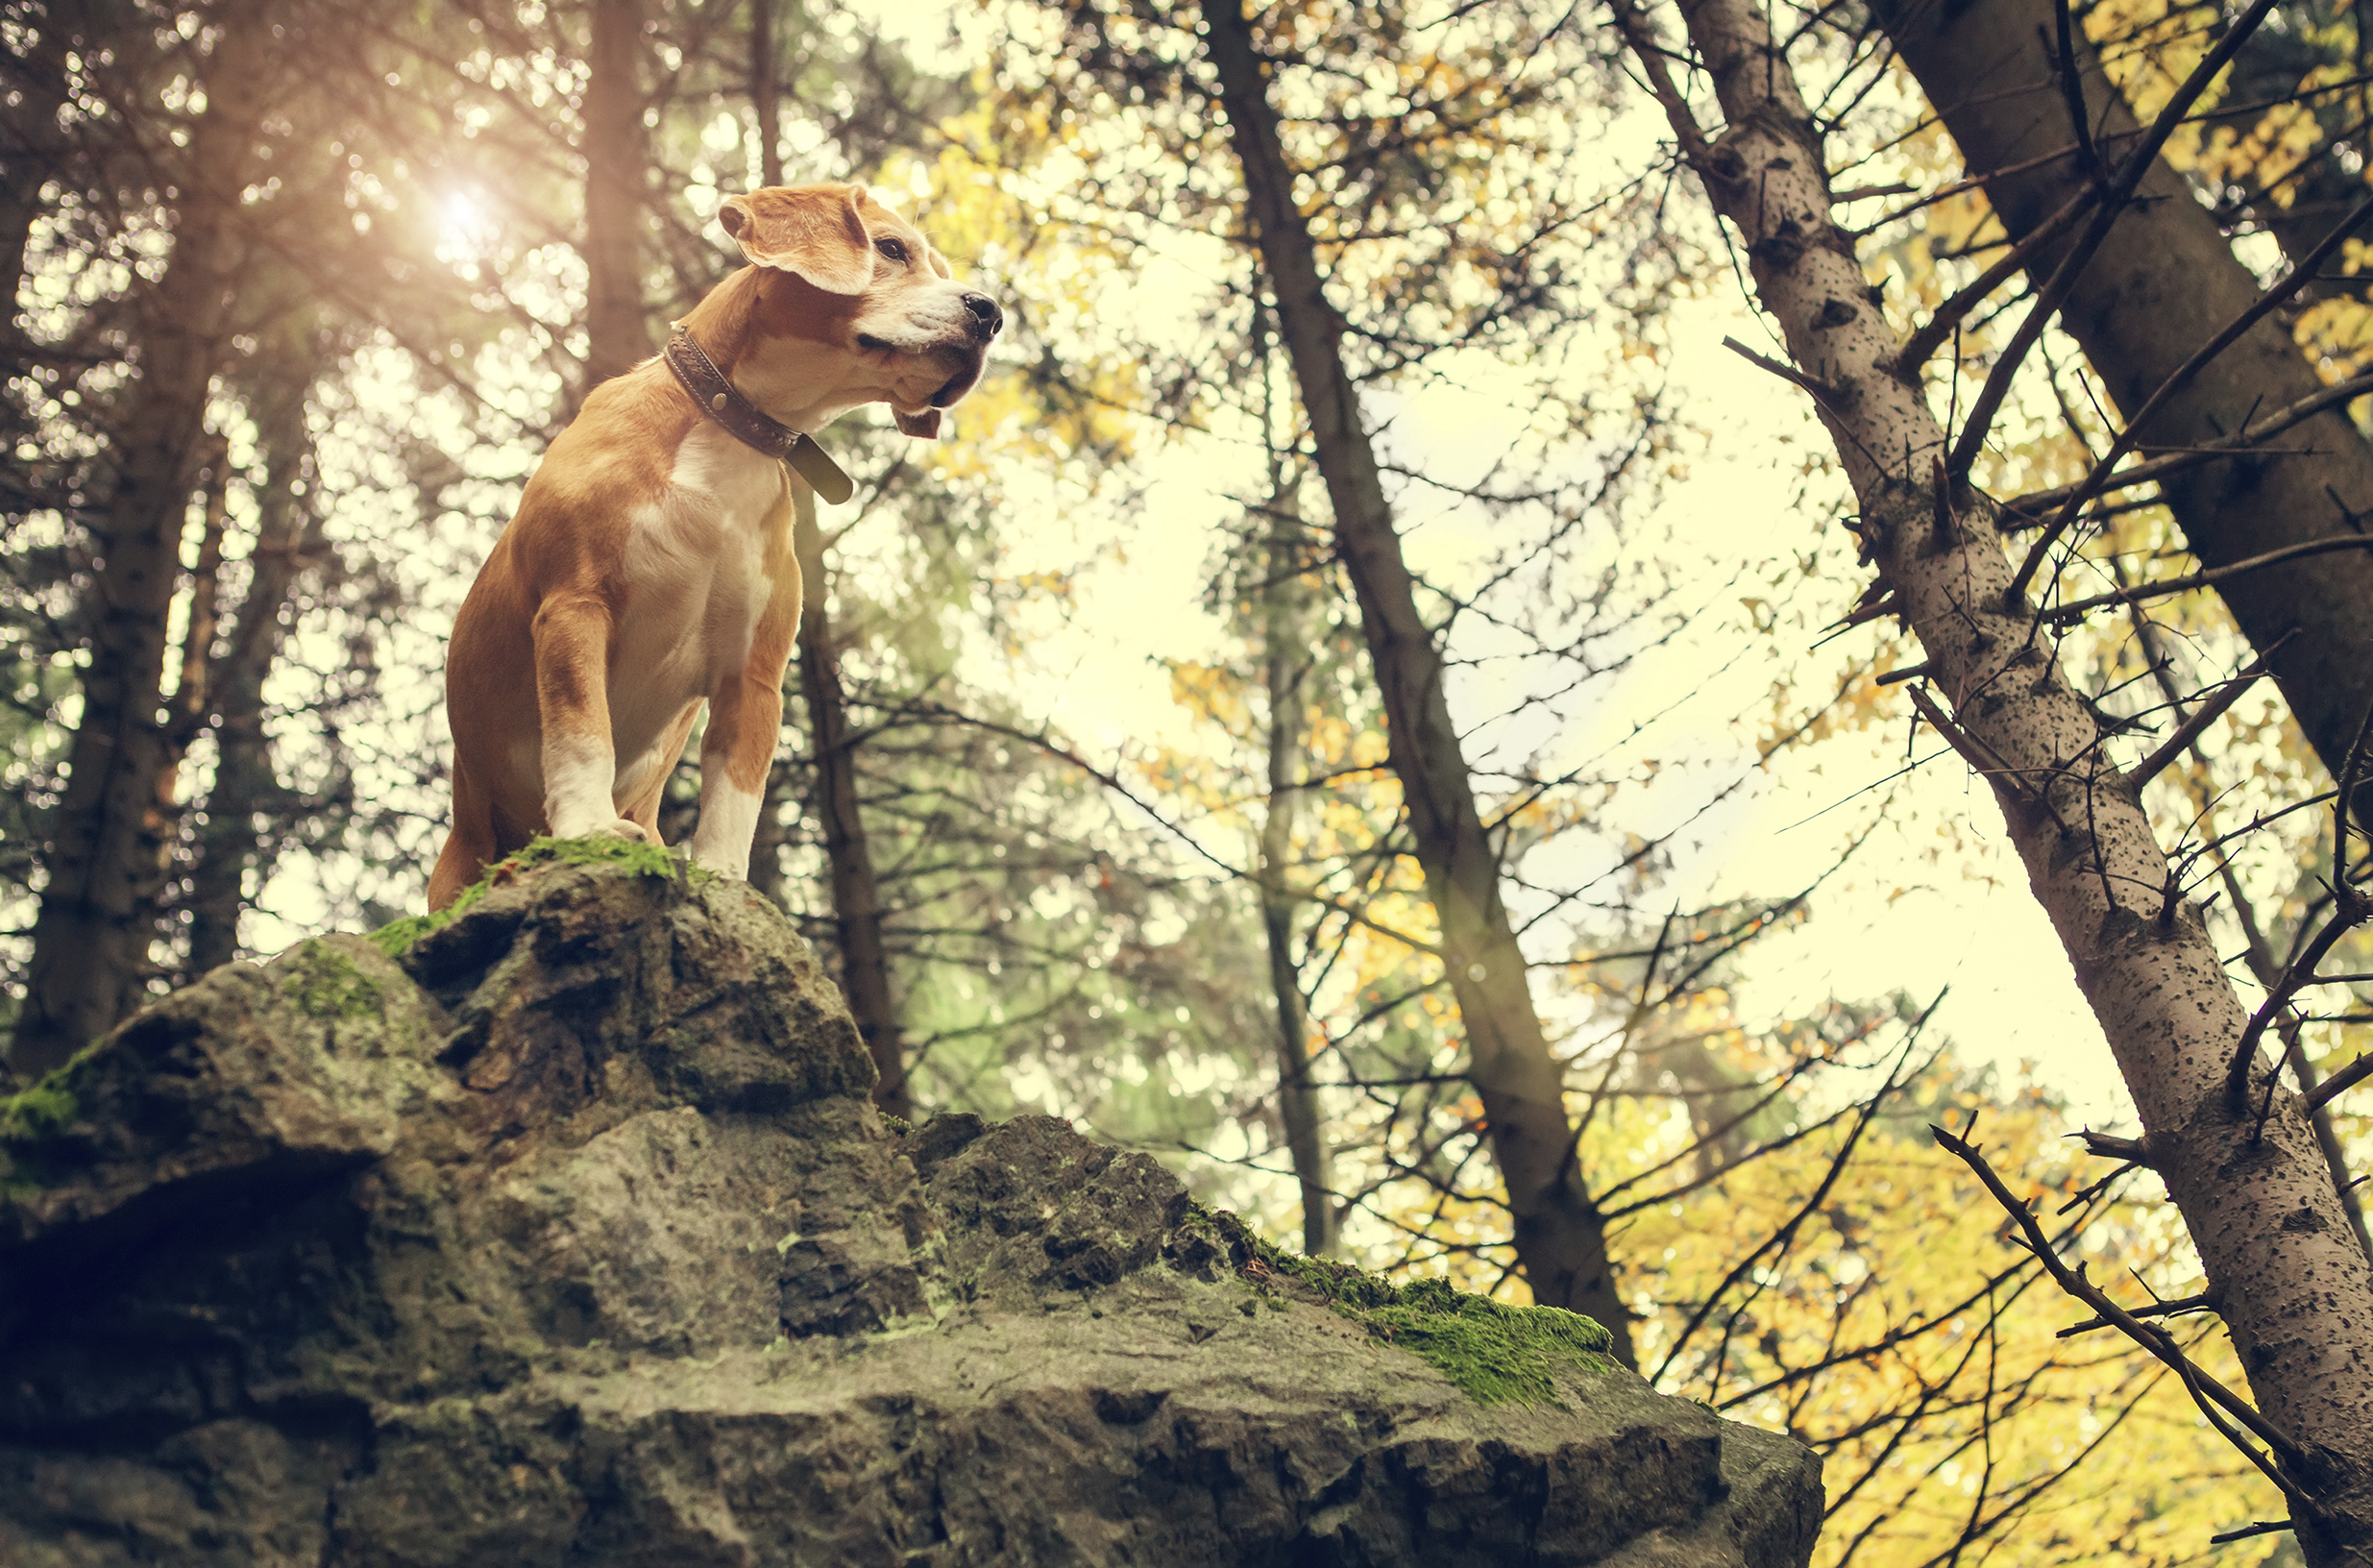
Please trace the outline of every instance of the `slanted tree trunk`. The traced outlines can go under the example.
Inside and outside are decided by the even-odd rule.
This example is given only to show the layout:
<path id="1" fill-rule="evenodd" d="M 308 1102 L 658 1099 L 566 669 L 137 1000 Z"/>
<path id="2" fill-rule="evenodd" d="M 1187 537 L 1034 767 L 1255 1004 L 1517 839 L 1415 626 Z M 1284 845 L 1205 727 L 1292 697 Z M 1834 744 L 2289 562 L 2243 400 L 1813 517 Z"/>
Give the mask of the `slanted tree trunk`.
<path id="1" fill-rule="evenodd" d="M 795 657 L 810 723 L 815 771 L 815 810 L 827 859 L 844 993 L 879 1075 L 872 1098 L 882 1110 L 906 1118 L 913 1113 L 901 1030 L 893 996 L 883 929 L 881 898 L 859 804 L 854 751 L 827 611 L 827 579 L 814 495 L 795 479 L 795 544 L 802 576 L 803 602 Z"/>
<path id="2" fill-rule="evenodd" d="M 1292 195 L 1292 179 L 1243 0 L 1202 0 L 1208 45 L 1245 184 L 1259 251 L 1332 504 L 1337 551 L 1353 582 L 1387 718 L 1391 765 L 1401 783 L 1414 846 L 1438 920 L 1448 981 L 1460 1012 L 1469 1050 L 1468 1076 L 1482 1102 L 1493 1157 L 1506 1188 L 1519 1262 L 1537 1301 L 1587 1313 L 1607 1327 L 1626 1364 L 1633 1360 L 1627 1314 L 1610 1274 L 1603 1225 L 1579 1170 L 1577 1134 L 1566 1110 L 1564 1071 L 1551 1053 L 1529 993 L 1528 969 L 1502 899 L 1499 859 L 1485 832 L 1444 689 L 1442 656 L 1422 618 L 1341 344 L 1342 320 L 1326 299 L 1313 239 Z"/>
<path id="3" fill-rule="evenodd" d="M 142 308 L 140 375 L 126 396 L 109 495 L 95 524 L 96 561 L 80 617 L 91 641 L 80 716 L 68 753 L 68 780 L 43 858 L 48 876 L 36 919 L 25 1003 L 12 1040 L 10 1064 L 22 1076 L 45 1072 L 108 1029 L 136 993 L 148 969 L 165 846 L 156 807 L 169 764 L 167 732 L 159 720 L 169 612 L 181 575 L 180 554 L 204 431 L 209 380 L 230 346 L 232 302 L 245 259 L 238 208 L 258 121 L 270 95 L 265 55 L 272 12 L 257 7 L 228 10 L 208 76 L 208 107 L 198 119 L 181 177 L 173 247 L 166 270 Z"/>
<path id="4" fill-rule="evenodd" d="M 2012 595 L 1994 505 L 1965 485 L 1944 489 L 1945 438 L 1916 380 L 1896 373 L 1902 344 L 1886 323 L 1848 239 L 1831 221 L 1824 145 L 1753 0 L 1682 0 L 1681 10 L 1729 128 L 1709 143 L 1699 131 L 1644 23 L 1628 9 L 1618 13 L 1718 211 L 1739 232 L 1759 303 L 1783 331 L 1860 504 L 1859 533 L 1922 645 L 1937 695 L 1950 705 L 1951 740 L 1983 766 L 2016 845 L 2131 1090 L 2144 1128 L 2143 1152 L 2181 1211 L 2263 1418 L 2288 1447 L 2282 1464 L 2306 1500 L 2292 1513 L 2311 1564 L 2362 1563 L 2373 1551 L 2373 1267 L 2356 1242 L 2301 1104 L 2258 1059 L 2240 1105 L 2227 1091 L 2247 1017 L 2194 904 L 2164 898 L 2168 868 L 2127 777 L 2106 758 L 2102 727 L 2033 629 L 2033 609 Z M 1970 55 L 1961 80 L 2024 81 L 1991 53 Z"/>
<path id="5" fill-rule="evenodd" d="M 584 94 L 581 148 L 586 163 L 587 355 L 582 393 L 634 366 L 654 352 L 644 298 L 642 229 L 646 175 L 650 157 L 643 118 L 646 104 L 642 66 L 646 52 L 644 0 L 592 0 L 588 82 Z"/>
<path id="6" fill-rule="evenodd" d="M 282 362 L 281 378 L 260 387 L 251 405 L 266 470 L 246 593 L 207 681 L 216 749 L 214 778 L 205 802 L 206 821 L 198 826 L 186 903 L 190 919 L 188 974 L 198 976 L 238 956 L 240 918 L 249 901 L 249 880 L 265 867 L 266 834 L 258 827 L 284 795 L 273 765 L 264 722 L 264 686 L 284 640 L 288 600 L 321 551 L 317 521 L 299 489 L 312 450 L 306 415 L 313 366 L 292 355 Z"/>
<path id="7" fill-rule="evenodd" d="M 1879 0 L 1872 12 L 1939 112 L 2014 240 L 2032 233 L 2086 185 L 2048 41 L 2055 36 L 2051 0 L 1974 0 L 1967 6 Z M 2160 160 L 2067 298 L 2060 316 L 2123 414 L 2135 411 L 2198 349 L 2261 297 L 2262 289 L 2183 180 Z M 2297 631 L 2274 655 L 2273 674 L 2298 724 L 2335 778 L 2373 698 L 2373 551 L 2343 551 L 2243 575 L 2217 587 L 2244 636 L 2262 652 Z M 2275 445 L 2312 450 L 2303 454 L 2216 460 L 2166 478 L 2161 487 L 2192 551 L 2214 569 L 2289 545 L 2362 529 L 2373 513 L 2373 449 L 2337 408 L 2291 429 Z M 2151 446 L 2183 449 L 2237 433 L 2254 409 L 2259 417 L 2315 393 L 2322 385 L 2278 320 L 2269 316 L 2174 395 L 2138 434 Z M 2080 41 L 2085 94 L 2105 161 L 2131 146 L 2137 122 Z M 2065 255 L 2067 242 L 2043 247 L 2027 270 L 2040 285 Z"/>

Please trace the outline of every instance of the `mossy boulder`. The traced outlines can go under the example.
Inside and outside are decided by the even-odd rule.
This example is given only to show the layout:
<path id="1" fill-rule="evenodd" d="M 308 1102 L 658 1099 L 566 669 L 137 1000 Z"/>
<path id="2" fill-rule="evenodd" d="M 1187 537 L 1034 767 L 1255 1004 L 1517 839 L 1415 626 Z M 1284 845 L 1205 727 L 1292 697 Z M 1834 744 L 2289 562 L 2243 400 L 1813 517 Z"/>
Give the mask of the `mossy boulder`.
<path id="1" fill-rule="evenodd" d="M 325 937 L 263 966 L 232 965 L 149 1010 L 0 1112 L 0 1562 L 31 1568 L 165 1562 L 195 1565 L 1159 1564 L 1802 1564 L 1821 1517 L 1819 1461 L 1787 1439 L 1725 1423 L 1606 1364 L 1595 1324 L 1285 1257 L 1188 1198 L 1158 1161 L 1094 1144 L 1057 1119 L 952 1116 L 893 1128 L 867 1103 L 873 1069 L 843 1004 L 780 916 L 742 885 L 554 854 L 495 877 L 453 918 L 392 942 Z"/>

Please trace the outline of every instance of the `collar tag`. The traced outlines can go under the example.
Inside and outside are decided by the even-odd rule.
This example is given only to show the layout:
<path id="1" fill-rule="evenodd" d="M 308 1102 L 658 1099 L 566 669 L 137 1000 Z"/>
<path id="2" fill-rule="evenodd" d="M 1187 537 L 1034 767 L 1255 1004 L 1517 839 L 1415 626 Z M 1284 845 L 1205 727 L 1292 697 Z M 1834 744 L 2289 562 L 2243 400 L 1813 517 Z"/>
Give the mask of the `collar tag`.
<path id="1" fill-rule="evenodd" d="M 837 505 L 845 503 L 854 493 L 853 481 L 840 466 L 817 445 L 813 437 L 802 434 L 785 453 L 785 460 L 815 491 L 827 503 Z"/>

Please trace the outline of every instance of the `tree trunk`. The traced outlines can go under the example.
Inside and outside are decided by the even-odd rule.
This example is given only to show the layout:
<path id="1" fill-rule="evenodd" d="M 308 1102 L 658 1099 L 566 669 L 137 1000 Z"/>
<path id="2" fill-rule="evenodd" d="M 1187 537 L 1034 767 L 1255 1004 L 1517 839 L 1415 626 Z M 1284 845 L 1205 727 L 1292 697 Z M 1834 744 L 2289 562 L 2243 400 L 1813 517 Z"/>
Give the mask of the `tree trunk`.
<path id="1" fill-rule="evenodd" d="M 774 27 L 774 0 L 751 0 L 749 82 L 760 157 L 762 185 L 774 186 L 784 183 L 780 151 L 779 96 L 779 65 Z"/>
<path id="2" fill-rule="evenodd" d="M 2245 1106 L 2229 1097 L 2226 1080 L 2247 1019 L 2195 905 L 2163 899 L 2168 869 L 2127 778 L 2107 761 L 2098 723 L 2032 630 L 2032 609 L 2012 600 L 1994 506 L 1970 489 L 1940 495 L 1946 443 L 1920 387 L 1894 371 L 1902 345 L 1884 320 L 1847 237 L 1832 224 L 1823 145 L 1753 0 L 1684 0 L 1681 10 L 1730 128 L 1710 146 L 1702 140 L 1641 21 L 1622 12 L 1642 69 L 1658 89 L 1719 212 L 1740 231 L 1758 299 L 1819 390 L 1815 402 L 1861 505 L 1859 532 L 1922 644 L 1937 692 L 1952 702 L 1953 742 L 1982 764 L 2032 881 L 2112 1046 L 2143 1122 L 2145 1154 L 2183 1213 L 2263 1415 L 2290 1444 L 2287 1472 L 2307 1499 L 2292 1513 L 2311 1564 L 2361 1563 L 2373 1549 L 2373 1266 L 2356 1243 L 2300 1103 L 2257 1061 Z M 1966 80 L 1990 79 L 1998 61 L 1965 56 Z"/>
<path id="3" fill-rule="evenodd" d="M 2013 239 L 2028 234 L 2086 186 L 2076 157 L 2047 158 L 2073 142 L 2049 46 L 2055 17 L 2050 0 L 1976 0 L 1964 7 L 1880 0 L 1872 12 L 1942 116 Z M 2187 358 L 2261 297 L 2262 289 L 2183 180 L 2160 160 L 2068 295 L 2060 316 L 2125 415 L 2137 410 Z M 2302 731 L 2335 778 L 2373 698 L 2373 551 L 2344 551 L 2241 576 L 2217 589 L 2244 635 L 2262 652 L 2298 630 L 2274 655 L 2273 674 Z M 2313 449 L 2307 454 L 2217 460 L 2165 478 L 2161 487 L 2191 550 L 2212 569 L 2301 542 L 2357 530 L 2373 511 L 2373 450 L 2336 408 L 2292 429 L 2279 445 Z M 2283 326 L 2269 316 L 2169 399 L 2138 435 L 2156 448 L 2198 446 L 2238 431 L 2248 418 L 2286 406 L 2322 387 Z M 2106 159 L 2131 144 L 2136 121 L 2080 40 L 2086 98 Z M 2044 246 L 2028 270 L 2039 285 L 2066 255 L 2066 244 Z"/>
<path id="4" fill-rule="evenodd" d="M 1266 753 L 1268 790 L 1261 836 L 1259 894 L 1277 1012 L 1280 1117 L 1299 1187 L 1306 1256 L 1322 1257 L 1335 1250 L 1338 1227 L 1324 1120 L 1309 1057 L 1308 1020 L 1294 947 L 1298 905 L 1287 881 L 1299 803 L 1303 689 L 1309 667 L 1297 526 L 1282 457 L 1272 453 L 1270 548 L 1266 553 L 1263 608 L 1268 728 Z"/>
<path id="5" fill-rule="evenodd" d="M 788 890 L 782 855 L 790 837 L 790 817 L 799 794 L 794 760 L 780 749 L 771 770 L 753 840 L 748 878 L 751 888 L 779 907 L 789 909 Z"/>
<path id="6" fill-rule="evenodd" d="M 48 874 L 36 921 L 25 1002 L 12 1044 L 11 1065 L 19 1075 L 35 1076 L 59 1065 L 111 1025 L 138 991 L 148 967 L 165 848 L 155 809 L 167 762 L 168 737 L 159 716 L 169 611 L 181 576 L 180 554 L 212 374 L 228 347 L 232 294 L 243 270 L 238 199 L 268 92 L 259 39 L 268 45 L 269 11 L 232 8 L 208 72 L 208 106 L 191 134 L 168 265 L 142 313 L 140 373 L 126 398 L 110 494 L 94 527 L 97 554 L 81 618 L 91 640 L 79 721 L 68 753 L 68 781 L 43 858 Z"/>
<path id="7" fill-rule="evenodd" d="M 305 476 L 312 446 L 305 418 L 314 367 L 293 355 L 281 362 L 281 376 L 259 388 L 251 405 L 266 468 L 248 589 L 208 681 L 217 757 L 204 822 L 198 826 L 187 908 L 190 918 L 188 974 L 193 978 L 236 958 L 250 874 L 261 872 L 267 835 L 257 825 L 282 795 L 264 728 L 264 686 L 285 636 L 284 610 L 319 547 L 314 518 L 296 487 Z"/>
<path id="8" fill-rule="evenodd" d="M 645 106 L 641 65 L 646 53 L 643 0 L 593 0 L 589 75 L 583 100 L 582 152 L 586 161 L 587 350 L 583 392 L 625 371 L 654 353 L 644 300 L 642 227 L 646 174 L 649 158 L 643 117 Z"/>
<path id="9" fill-rule="evenodd" d="M 40 193 L 66 149 L 66 139 L 56 119 L 66 94 L 65 59 L 69 41 L 54 18 L 45 18 L 32 50 L 12 61 L 6 77 L 16 102 L 0 105 L 0 253 L 12 257 L 6 310 L 0 313 L 0 338 L 7 346 L 6 367 L 12 375 L 25 367 L 27 346 L 15 324 L 15 304 L 33 227 L 45 208 Z M 15 428 L 22 420 L 13 400 L 0 400 L 0 417 Z"/>
<path id="10" fill-rule="evenodd" d="M 816 784 L 816 811 L 828 864 L 844 992 L 879 1075 L 872 1098 L 883 1111 L 906 1118 L 913 1114 L 901 1031 L 894 1003 L 883 929 L 880 895 L 859 805 L 854 754 L 826 608 L 826 572 L 814 495 L 795 480 L 795 544 L 802 576 L 803 604 L 797 638 L 799 676 L 811 724 Z"/>
<path id="11" fill-rule="evenodd" d="M 1444 690 L 1442 657 L 1422 619 L 1341 347 L 1342 321 L 1326 300 L 1313 240 L 1292 195 L 1292 181 L 1252 32 L 1237 0 L 1202 0 L 1207 37 L 1281 330 L 1304 402 L 1333 514 L 1337 552 L 1353 581 L 1387 717 L 1391 764 L 1401 783 L 1416 852 L 1437 915 L 1447 976 L 1462 1017 L 1470 1057 L 1468 1071 L 1483 1106 L 1492 1154 L 1507 1191 L 1518 1258 L 1537 1301 L 1587 1313 L 1607 1327 L 1626 1364 L 1633 1360 L 1627 1314 L 1611 1278 L 1602 1219 L 1581 1178 L 1577 1137 L 1566 1109 L 1564 1072 L 1549 1049 L 1529 993 L 1528 969 L 1501 898 L 1499 859 L 1484 830 Z"/>
<path id="12" fill-rule="evenodd" d="M 771 186 L 782 184 L 778 68 L 774 28 L 776 0 L 750 0 L 748 86 L 760 159 L 762 186 Z M 791 827 L 786 816 L 793 796 L 791 758 L 779 750 L 771 769 L 752 846 L 749 879 L 752 887 L 776 905 L 788 908 L 782 854 Z"/>

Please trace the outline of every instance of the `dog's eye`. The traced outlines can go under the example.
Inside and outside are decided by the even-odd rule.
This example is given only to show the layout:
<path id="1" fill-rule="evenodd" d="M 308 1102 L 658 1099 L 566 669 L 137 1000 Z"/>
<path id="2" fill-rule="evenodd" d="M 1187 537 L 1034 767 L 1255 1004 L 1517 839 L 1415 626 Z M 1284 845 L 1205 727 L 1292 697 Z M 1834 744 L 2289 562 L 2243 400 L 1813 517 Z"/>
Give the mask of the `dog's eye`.
<path id="1" fill-rule="evenodd" d="M 875 241 L 875 249 L 883 256 L 893 262 L 904 264 L 908 259 L 908 252 L 903 243 L 894 238 L 885 237 Z"/>

